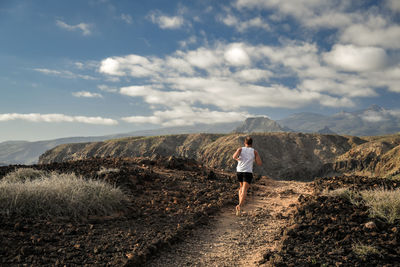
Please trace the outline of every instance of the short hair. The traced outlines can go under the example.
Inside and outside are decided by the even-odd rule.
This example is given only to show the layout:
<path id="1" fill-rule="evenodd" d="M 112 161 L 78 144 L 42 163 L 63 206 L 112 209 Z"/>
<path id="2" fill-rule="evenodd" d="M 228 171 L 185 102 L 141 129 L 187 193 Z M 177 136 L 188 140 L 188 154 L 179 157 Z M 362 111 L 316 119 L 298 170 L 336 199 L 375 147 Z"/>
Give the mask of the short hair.
<path id="1" fill-rule="evenodd" d="M 251 137 L 249 136 L 248 135 L 245 139 L 244 143 L 248 145 L 252 145 L 253 141 Z"/>

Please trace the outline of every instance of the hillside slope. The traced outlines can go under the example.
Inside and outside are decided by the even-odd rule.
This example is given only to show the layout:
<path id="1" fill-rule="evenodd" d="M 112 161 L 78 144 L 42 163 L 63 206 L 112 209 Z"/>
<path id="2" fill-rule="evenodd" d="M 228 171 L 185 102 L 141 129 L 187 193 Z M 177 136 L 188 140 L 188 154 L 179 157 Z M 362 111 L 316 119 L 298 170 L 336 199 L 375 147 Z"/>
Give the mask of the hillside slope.
<path id="1" fill-rule="evenodd" d="M 293 131 L 286 127 L 283 127 L 277 123 L 277 122 L 266 117 L 254 117 L 252 118 L 247 118 L 242 125 L 238 126 L 234 131 L 234 133 L 243 133 L 262 132 L 291 132 Z"/>
<path id="2" fill-rule="evenodd" d="M 366 138 L 367 142 L 351 149 L 342 155 L 340 155 L 332 165 L 331 168 L 334 172 L 341 173 L 352 173 L 370 176 L 391 176 L 400 174 L 400 136 L 398 133 L 397 135 L 381 136 Z"/>
<path id="3" fill-rule="evenodd" d="M 21 164 L 34 164 L 38 162 L 39 156 L 48 150 L 62 144 L 89 142 L 95 142 L 119 138 L 138 136 L 153 136 L 173 134 L 187 134 L 203 132 L 204 133 L 230 133 L 242 122 L 238 121 L 238 122 L 208 124 L 197 124 L 189 126 L 169 127 L 149 130 L 133 131 L 131 132 L 118 134 L 101 136 L 77 137 L 61 138 L 52 140 L 34 141 L 31 142 L 27 141 L 8 141 L 0 143 L 0 165 Z"/>
<path id="4" fill-rule="evenodd" d="M 143 157 L 170 156 L 192 158 L 210 167 L 230 171 L 234 171 L 236 163 L 231 157 L 237 147 L 242 146 L 245 135 L 239 134 L 222 135 L 218 134 L 190 134 L 188 135 L 173 135 L 153 137 L 137 137 L 118 139 L 101 142 L 85 143 L 62 145 L 48 151 L 40 157 L 39 162 L 44 163 L 58 162 L 96 157 Z M 285 179 L 296 179 L 309 180 L 320 173 L 321 168 L 328 163 L 333 162 L 337 156 L 343 154 L 352 148 L 367 141 L 358 138 L 333 135 L 307 134 L 296 133 L 252 133 L 255 147 L 263 160 L 263 166 L 254 168 L 256 173 L 274 178 Z"/>

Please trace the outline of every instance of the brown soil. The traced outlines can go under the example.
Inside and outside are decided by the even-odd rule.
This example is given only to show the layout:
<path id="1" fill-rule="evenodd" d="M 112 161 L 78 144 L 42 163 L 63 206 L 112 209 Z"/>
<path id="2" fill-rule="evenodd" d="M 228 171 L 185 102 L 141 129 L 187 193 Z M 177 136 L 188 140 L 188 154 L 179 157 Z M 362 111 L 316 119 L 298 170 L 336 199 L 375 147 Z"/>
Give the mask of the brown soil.
<path id="1" fill-rule="evenodd" d="M 311 192 L 310 183 L 276 181 L 263 177 L 252 186 L 247 204 L 239 217 L 235 215 L 233 206 L 223 209 L 221 213 L 213 217 L 208 225 L 197 229 L 189 238 L 160 253 L 153 256 L 146 266 L 243 266 L 257 266 L 262 261 L 265 250 L 275 249 L 280 238 L 280 232 L 288 223 L 288 219 L 293 211 L 300 194 L 307 194 Z"/>
<path id="2" fill-rule="evenodd" d="M 104 217 L 92 216 L 79 221 L 73 221 L 67 218 L 24 218 L 13 215 L 0 217 L 0 266 L 32 266 L 75 266 L 79 265 L 94 266 L 330 266 L 400 266 L 400 229 L 399 222 L 391 224 L 369 217 L 368 209 L 362 205 L 355 206 L 343 198 L 320 196 L 321 190 L 349 187 L 353 190 L 371 189 L 381 186 L 388 188 L 398 188 L 400 184 L 393 180 L 355 176 L 346 176 L 318 179 L 313 183 L 289 181 L 277 181 L 257 176 L 250 190 L 248 200 L 241 216 L 234 216 L 234 207 L 237 202 L 237 181 L 233 174 L 206 168 L 193 161 L 170 157 L 157 159 L 141 158 L 102 158 L 29 166 L 50 171 L 72 172 L 96 179 L 101 179 L 120 186 L 130 198 L 130 202 L 119 213 Z M 357 256 L 353 249 L 354 243 L 374 246 L 379 252 L 363 257 Z M 20 166 L 0 167 L 0 178 L 9 172 Z M 103 167 L 109 169 L 117 168 L 119 172 L 97 173 Z"/>
<path id="3" fill-rule="evenodd" d="M 130 201 L 127 206 L 122 208 L 120 213 L 105 217 L 92 216 L 81 221 L 73 221 L 67 218 L 51 218 L 43 219 L 18 217 L 14 215 L 0 217 L 0 266 L 27 265 L 40 266 L 53 265 L 120 266 L 124 265 L 131 266 L 141 265 L 155 252 L 182 239 L 196 227 L 207 222 L 209 216 L 234 201 L 234 190 L 236 186 L 232 180 L 232 175 L 207 169 L 192 161 L 172 158 L 154 160 L 140 159 L 95 159 L 55 164 L 29 166 L 39 169 L 71 172 L 98 179 L 102 179 L 118 185 L 129 195 Z M 119 169 L 119 172 L 111 172 L 99 175 L 97 173 L 101 167 Z M 0 177 L 16 168 L 17 166 L 0 167 Z"/>
<path id="4" fill-rule="evenodd" d="M 320 190 L 346 187 L 356 191 L 376 188 L 380 186 L 390 189 L 399 188 L 400 183 L 387 179 L 371 178 L 356 176 L 344 176 L 315 180 L 316 195 L 301 198 L 299 206 L 290 226 L 281 232 L 281 243 L 278 252 L 266 251 L 264 263 L 270 266 L 400 266 L 400 240 L 399 221 L 391 224 L 376 218 L 371 218 L 367 207 L 362 204 L 354 205 L 347 199 L 340 197 L 330 197 L 319 195 Z M 378 251 L 365 255 L 358 255 L 353 248 L 358 244 L 374 247 Z"/>

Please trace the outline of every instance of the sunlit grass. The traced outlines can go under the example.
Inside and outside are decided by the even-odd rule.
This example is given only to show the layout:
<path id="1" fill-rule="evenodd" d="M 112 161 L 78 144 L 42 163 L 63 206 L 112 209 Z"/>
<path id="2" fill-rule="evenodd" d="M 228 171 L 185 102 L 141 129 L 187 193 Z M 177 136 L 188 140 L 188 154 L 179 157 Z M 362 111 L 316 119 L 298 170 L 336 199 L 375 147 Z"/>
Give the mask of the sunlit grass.
<path id="1" fill-rule="evenodd" d="M 60 216 L 66 216 L 74 218 L 83 218 L 92 215 L 109 215 L 117 211 L 122 209 L 126 197 L 120 189 L 113 186 L 102 181 L 89 180 L 78 177 L 74 174 L 59 174 L 54 172 L 45 174 L 35 179 L 2 179 L 0 182 L 0 215 L 5 216 L 14 215 L 28 217 L 37 217 L 46 218 Z M 17 170 L 18 175 L 10 173 L 10 177 L 17 177 L 21 171 Z"/>
<path id="2" fill-rule="evenodd" d="M 365 190 L 360 192 L 361 195 L 366 206 L 368 206 L 371 217 L 377 217 L 385 220 L 390 223 L 393 223 L 400 220 L 400 189 L 392 190 L 388 190 L 381 188 L 380 189 L 370 190 Z"/>

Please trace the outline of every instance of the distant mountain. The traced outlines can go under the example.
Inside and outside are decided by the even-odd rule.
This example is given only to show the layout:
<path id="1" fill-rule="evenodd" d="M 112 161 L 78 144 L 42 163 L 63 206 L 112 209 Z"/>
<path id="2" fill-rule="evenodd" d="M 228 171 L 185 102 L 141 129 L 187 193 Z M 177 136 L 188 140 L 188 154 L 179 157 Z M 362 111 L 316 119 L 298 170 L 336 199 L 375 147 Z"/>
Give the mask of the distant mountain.
<path id="1" fill-rule="evenodd" d="M 88 142 L 92 142 L 104 140 L 105 137 L 74 137 L 70 138 L 64 138 L 52 140 L 44 141 L 31 142 L 23 141 L 9 141 L 0 143 L 0 161 L 3 165 L 16 164 L 32 164 L 37 162 L 40 155 L 46 151 L 52 148 L 61 144 L 71 143 Z"/>
<path id="2" fill-rule="evenodd" d="M 283 127 L 277 123 L 277 122 L 266 117 L 254 117 L 252 118 L 247 118 L 242 125 L 238 126 L 234 131 L 236 133 L 242 133 L 261 132 L 290 132 L 291 130 L 286 127 Z"/>
<path id="3" fill-rule="evenodd" d="M 96 142 L 119 138 L 134 136 L 151 136 L 175 134 L 206 133 L 229 133 L 243 122 L 238 121 L 238 122 L 229 123 L 207 124 L 197 124 L 192 126 L 172 127 L 141 131 L 136 131 L 120 134 L 102 136 L 92 137 L 78 137 L 64 138 L 32 142 L 24 141 L 8 141 L 0 143 L 0 165 L 21 164 L 33 164 L 38 162 L 39 156 L 48 150 L 62 144 Z"/>
<path id="4" fill-rule="evenodd" d="M 329 127 L 325 126 L 327 127 L 325 127 L 322 129 L 318 131 L 317 132 L 317 133 L 322 134 L 336 134 L 336 133 L 332 131 Z"/>
<path id="5" fill-rule="evenodd" d="M 277 122 L 282 125 L 292 129 L 298 132 L 318 132 L 326 127 L 338 134 L 342 134 L 358 136 L 370 136 L 392 134 L 400 131 L 400 112 L 391 110 L 387 110 L 376 105 L 373 105 L 366 109 L 352 112 L 347 112 L 343 111 L 330 116 L 326 116 L 313 113 L 303 113 L 295 114 L 285 119 L 279 120 Z"/>
<path id="6" fill-rule="evenodd" d="M 224 134 L 234 132 L 240 133 L 261 132 L 289 132 L 293 131 L 297 132 L 348 135 L 359 136 L 372 136 L 390 134 L 400 132 L 400 111 L 388 110 L 376 105 L 373 105 L 366 109 L 352 112 L 347 112 L 343 111 L 330 116 L 323 115 L 315 113 L 299 113 L 278 121 L 274 121 L 266 117 L 249 118 L 242 122 L 211 124 L 198 124 L 190 126 L 172 127 L 141 131 L 136 131 L 127 133 L 94 137 L 76 137 L 34 142 L 20 141 L 9 141 L 0 143 L 0 163 L 5 165 L 12 164 L 31 164 L 37 162 L 41 154 L 50 149 L 62 144 L 77 143 L 94 142 L 133 136 L 150 136 L 180 134 L 205 133 L 220 133 Z"/>

